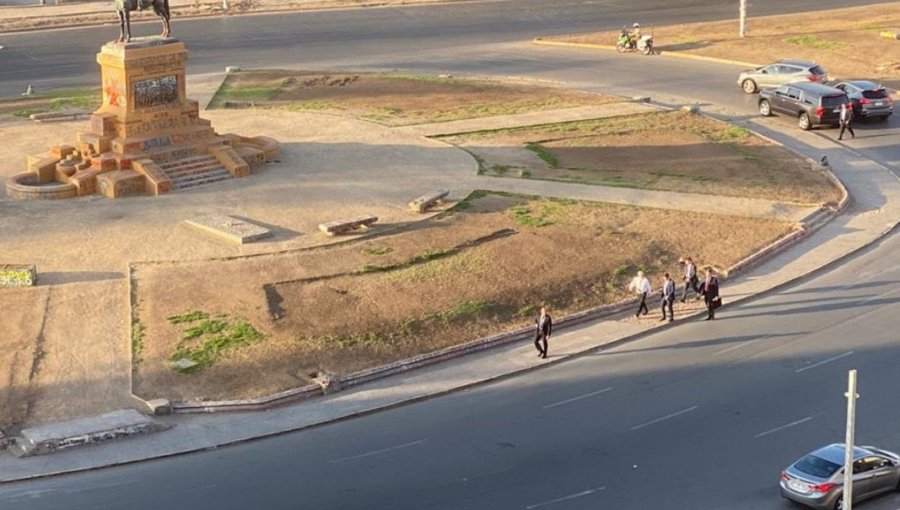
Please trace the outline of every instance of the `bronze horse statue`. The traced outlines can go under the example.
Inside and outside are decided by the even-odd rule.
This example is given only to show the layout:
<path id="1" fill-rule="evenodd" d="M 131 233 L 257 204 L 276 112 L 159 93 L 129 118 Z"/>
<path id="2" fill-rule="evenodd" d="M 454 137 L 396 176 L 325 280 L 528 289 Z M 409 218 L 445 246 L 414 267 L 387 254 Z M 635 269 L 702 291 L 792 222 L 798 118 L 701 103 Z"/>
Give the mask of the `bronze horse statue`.
<path id="1" fill-rule="evenodd" d="M 161 36 L 165 38 L 170 37 L 170 13 L 168 0 L 115 0 L 115 6 L 120 22 L 120 38 L 115 42 L 127 42 L 131 40 L 130 21 L 130 12 L 136 10 L 141 10 L 152 7 L 156 15 L 160 17 L 163 23 L 163 31 Z"/>

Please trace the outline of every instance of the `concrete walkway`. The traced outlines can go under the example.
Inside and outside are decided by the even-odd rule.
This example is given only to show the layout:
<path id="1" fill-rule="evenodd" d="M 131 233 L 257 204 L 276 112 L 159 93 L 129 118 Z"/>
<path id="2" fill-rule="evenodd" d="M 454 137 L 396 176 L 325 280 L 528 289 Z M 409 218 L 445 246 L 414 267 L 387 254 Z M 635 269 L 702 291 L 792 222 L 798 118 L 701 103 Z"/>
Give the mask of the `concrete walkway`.
<path id="1" fill-rule="evenodd" d="M 550 360 L 538 360 L 533 355 L 533 347 L 527 343 L 508 346 L 378 381 L 353 390 L 261 413 L 213 415 L 181 415 L 164 418 L 173 428 L 167 432 L 60 453 L 50 456 L 15 459 L 5 454 L 0 457 L 0 481 L 11 481 L 103 467 L 179 454 L 286 432 L 359 415 L 433 396 L 564 360 L 568 357 L 644 333 L 657 327 L 657 317 L 650 315 L 647 319 L 613 318 L 561 331 L 552 339 Z M 783 252 L 751 272 L 724 284 L 723 295 L 727 303 L 723 313 L 727 315 L 729 305 L 796 280 L 866 246 L 892 230 L 900 221 L 900 181 L 887 169 L 812 133 L 803 133 L 768 119 L 761 119 L 747 124 L 803 155 L 816 158 L 826 154 L 838 176 L 847 186 L 854 201 L 848 210 L 802 243 Z M 675 311 L 681 321 L 698 311 L 696 305 Z"/>

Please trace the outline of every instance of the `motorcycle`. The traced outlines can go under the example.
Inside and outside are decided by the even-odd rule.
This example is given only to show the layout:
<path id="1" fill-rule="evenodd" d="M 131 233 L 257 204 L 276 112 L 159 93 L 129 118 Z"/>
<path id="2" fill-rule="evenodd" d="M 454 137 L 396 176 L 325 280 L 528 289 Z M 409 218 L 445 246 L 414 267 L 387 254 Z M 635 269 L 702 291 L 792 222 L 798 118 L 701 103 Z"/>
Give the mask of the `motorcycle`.
<path id="1" fill-rule="evenodd" d="M 638 51 L 646 56 L 654 53 L 653 46 L 653 35 L 642 35 L 636 42 L 632 39 L 626 26 L 622 30 L 616 44 L 616 50 L 620 53 L 635 51 Z"/>

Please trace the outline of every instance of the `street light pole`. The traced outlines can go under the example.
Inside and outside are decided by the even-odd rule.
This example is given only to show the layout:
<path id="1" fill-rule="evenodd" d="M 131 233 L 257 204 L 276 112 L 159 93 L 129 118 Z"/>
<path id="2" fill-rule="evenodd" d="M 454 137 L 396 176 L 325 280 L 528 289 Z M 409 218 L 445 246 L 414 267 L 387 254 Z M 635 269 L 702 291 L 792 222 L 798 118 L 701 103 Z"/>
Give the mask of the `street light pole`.
<path id="1" fill-rule="evenodd" d="M 746 36 L 746 26 L 747 4 L 747 0 L 740 0 L 740 5 L 739 9 L 740 21 L 739 36 L 742 38 Z"/>
<path id="2" fill-rule="evenodd" d="M 846 394 L 847 400 L 847 415 L 845 445 L 844 474 L 843 487 L 843 510 L 852 510 L 852 500 L 853 458 L 853 447 L 855 439 L 855 406 L 858 395 L 856 392 L 857 386 L 857 372 L 855 369 L 848 372 L 848 390 Z"/>

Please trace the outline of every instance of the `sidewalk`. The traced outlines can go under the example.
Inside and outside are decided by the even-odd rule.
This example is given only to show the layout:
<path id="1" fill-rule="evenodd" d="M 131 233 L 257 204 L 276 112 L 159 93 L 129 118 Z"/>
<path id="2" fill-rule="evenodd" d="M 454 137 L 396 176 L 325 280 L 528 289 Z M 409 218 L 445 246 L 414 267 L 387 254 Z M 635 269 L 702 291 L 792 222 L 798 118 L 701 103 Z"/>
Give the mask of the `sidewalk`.
<path id="1" fill-rule="evenodd" d="M 0 455 L 0 482 L 5 482 L 98 468 L 181 454 L 288 432 L 381 410 L 534 369 L 549 363 L 558 363 L 578 354 L 639 336 L 658 327 L 654 316 L 638 321 L 629 316 L 601 320 L 562 331 L 554 337 L 549 360 L 538 360 L 533 355 L 533 347 L 527 342 L 511 345 L 377 381 L 352 390 L 265 412 L 240 414 L 204 415 L 179 415 L 159 418 L 174 428 L 166 432 L 59 453 L 49 456 L 15 459 L 7 454 Z M 723 292 L 727 301 L 725 311 L 732 304 L 789 283 L 846 256 L 880 238 L 900 222 L 900 180 L 885 168 L 812 133 L 800 132 L 770 119 L 746 121 L 748 126 L 806 156 L 817 159 L 823 155 L 827 156 L 836 174 L 850 190 L 852 202 L 848 210 L 800 244 L 790 248 L 746 274 L 724 283 Z M 681 321 L 698 312 L 697 305 L 675 312 Z"/>

